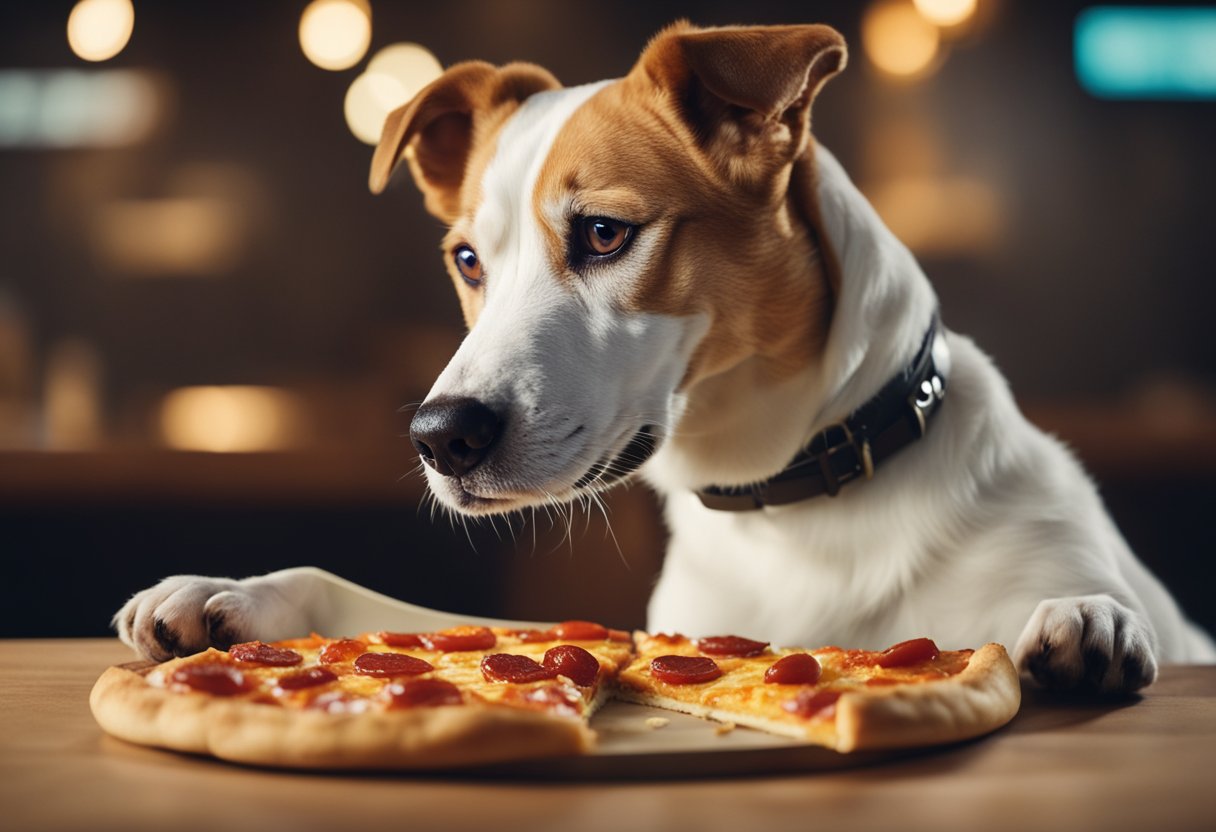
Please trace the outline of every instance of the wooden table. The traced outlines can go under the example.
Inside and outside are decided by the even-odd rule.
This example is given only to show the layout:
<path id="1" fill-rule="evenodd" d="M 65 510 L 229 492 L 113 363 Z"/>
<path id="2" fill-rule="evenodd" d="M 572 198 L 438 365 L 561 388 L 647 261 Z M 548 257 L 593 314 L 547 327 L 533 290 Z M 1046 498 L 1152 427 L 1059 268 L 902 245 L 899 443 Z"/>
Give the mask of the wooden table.
<path id="1" fill-rule="evenodd" d="M 131 746 L 103 735 L 88 712 L 87 693 L 106 665 L 131 660 L 129 651 L 113 640 L 0 641 L 0 829 L 21 832 L 39 830 L 264 832 L 343 829 L 498 830 L 731 830 L 950 829 L 983 830 L 1216 830 L 1216 667 L 1168 667 L 1143 699 L 1110 703 L 1048 701 L 1030 696 L 1014 723 L 997 735 L 962 747 L 874 767 L 826 773 L 704 780 L 558 783 L 451 776 L 327 776 L 251 769 Z"/>

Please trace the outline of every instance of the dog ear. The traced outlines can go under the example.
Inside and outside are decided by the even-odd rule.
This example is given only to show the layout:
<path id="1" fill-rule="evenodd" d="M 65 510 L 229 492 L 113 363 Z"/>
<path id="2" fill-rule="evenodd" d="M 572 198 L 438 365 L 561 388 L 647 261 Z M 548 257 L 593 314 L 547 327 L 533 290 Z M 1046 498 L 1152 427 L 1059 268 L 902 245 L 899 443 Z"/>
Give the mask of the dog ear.
<path id="1" fill-rule="evenodd" d="M 400 159 L 406 158 L 416 183 L 424 195 L 427 208 L 433 214 L 449 224 L 459 216 L 460 192 L 468 159 L 479 130 L 502 118 L 532 94 L 561 86 L 549 72 L 538 66 L 516 62 L 499 68 L 484 62 L 473 61 L 454 65 L 407 104 L 389 113 L 371 163 L 369 187 L 376 194 L 383 191 Z"/>
<path id="2" fill-rule="evenodd" d="M 811 103 L 824 83 L 845 67 L 847 56 L 844 38 L 830 26 L 812 25 L 699 29 L 681 21 L 660 33 L 645 50 L 637 68 L 668 94 L 704 149 L 733 170 L 746 169 L 762 149 L 770 159 L 778 158 L 782 165 L 799 156 L 807 144 Z"/>

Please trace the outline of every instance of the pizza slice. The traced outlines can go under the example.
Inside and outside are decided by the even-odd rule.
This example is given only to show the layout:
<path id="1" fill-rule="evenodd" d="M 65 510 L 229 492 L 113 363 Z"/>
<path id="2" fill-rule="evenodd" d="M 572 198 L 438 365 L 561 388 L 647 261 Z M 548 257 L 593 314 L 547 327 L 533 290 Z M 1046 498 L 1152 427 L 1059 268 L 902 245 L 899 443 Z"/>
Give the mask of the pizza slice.
<path id="1" fill-rule="evenodd" d="M 450 683 L 467 692 L 479 702 L 552 713 L 585 721 L 609 699 L 617 673 L 633 656 L 630 633 L 587 621 L 564 621 L 546 630 L 461 627 L 430 634 L 370 633 L 362 637 L 371 650 L 394 650 L 429 658 L 434 667 L 433 677 Z"/>
<path id="2" fill-rule="evenodd" d="M 826 647 L 815 650 L 773 649 L 766 643 L 736 636 L 719 636 L 693 640 L 680 635 L 636 633 L 636 659 L 617 676 L 617 696 L 622 699 L 785 735 L 840 751 L 944 744 L 983 735 L 1004 725 L 1016 714 L 1021 700 L 1018 676 L 1002 645 L 988 644 L 978 650 L 942 651 L 927 637 L 906 641 L 880 652 Z"/>
<path id="3" fill-rule="evenodd" d="M 595 741 L 587 721 L 609 695 L 614 677 L 633 654 L 629 634 L 584 621 L 568 621 L 543 631 L 463 626 L 430 633 L 371 632 L 355 638 L 310 637 L 273 643 L 251 642 L 141 668 L 110 668 L 98 681 L 89 700 L 95 716 L 106 732 L 130 741 L 256 764 L 311 768 L 437 768 L 585 752 Z"/>

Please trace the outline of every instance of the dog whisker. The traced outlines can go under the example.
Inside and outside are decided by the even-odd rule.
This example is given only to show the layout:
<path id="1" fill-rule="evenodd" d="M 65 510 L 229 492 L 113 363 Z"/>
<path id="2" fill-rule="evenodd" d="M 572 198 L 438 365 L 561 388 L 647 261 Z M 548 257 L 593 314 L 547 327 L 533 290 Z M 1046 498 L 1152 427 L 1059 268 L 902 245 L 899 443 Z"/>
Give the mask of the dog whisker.
<path id="1" fill-rule="evenodd" d="M 571 505 L 559 500 L 552 494 L 545 492 L 547 498 L 554 507 L 565 528 L 564 534 L 562 536 L 550 551 L 550 553 L 555 552 L 563 543 L 567 543 L 572 549 L 573 545 L 573 535 L 572 530 L 573 524 L 571 512 Z"/>
<path id="2" fill-rule="evenodd" d="M 494 515 L 490 515 L 488 518 L 490 526 L 496 537 L 500 543 L 503 542 L 502 536 L 497 527 L 496 519 Z"/>
<path id="3" fill-rule="evenodd" d="M 469 529 L 469 519 L 467 515 L 460 515 L 461 527 L 463 530 L 470 547 L 476 554 L 478 551 Z"/>
<path id="4" fill-rule="evenodd" d="M 599 494 L 593 492 L 588 495 L 588 500 L 594 504 L 599 510 L 604 519 L 605 527 L 605 536 L 611 539 L 619 557 L 626 569 L 631 569 L 630 565 L 621 547 L 612 527 L 609 515 L 608 507 Z"/>

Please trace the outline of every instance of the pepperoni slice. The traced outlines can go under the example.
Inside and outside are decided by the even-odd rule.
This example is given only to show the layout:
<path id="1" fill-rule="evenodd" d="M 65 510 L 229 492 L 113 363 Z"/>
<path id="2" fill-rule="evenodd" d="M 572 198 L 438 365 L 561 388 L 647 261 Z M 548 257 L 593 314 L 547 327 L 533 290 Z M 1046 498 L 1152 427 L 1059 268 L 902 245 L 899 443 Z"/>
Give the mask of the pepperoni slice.
<path id="1" fill-rule="evenodd" d="M 557 671 L 526 656 L 502 653 L 485 656 L 481 663 L 481 671 L 484 678 L 492 682 L 527 683 L 551 679 L 557 675 Z"/>
<path id="2" fill-rule="evenodd" d="M 841 695 L 841 691 L 821 690 L 803 690 L 795 698 L 784 703 L 782 707 L 786 711 L 797 716 L 808 719 L 817 717 L 828 718 L 834 716 L 836 703 Z"/>
<path id="3" fill-rule="evenodd" d="M 217 696 L 233 696 L 253 688 L 240 670 L 227 664 L 213 663 L 201 663 L 181 666 L 172 673 L 171 680 L 175 684 L 185 686 L 193 690 Z"/>
<path id="4" fill-rule="evenodd" d="M 608 640 L 620 642 L 631 642 L 632 640 L 631 634 L 628 631 L 615 629 L 609 629 Z"/>
<path id="5" fill-rule="evenodd" d="M 425 678 L 390 683 L 387 687 L 388 707 L 392 709 L 420 707 L 433 707 L 451 705 L 459 705 L 463 703 L 463 696 L 458 687 L 449 681 L 433 678 Z"/>
<path id="6" fill-rule="evenodd" d="M 367 652 L 367 644 L 362 641 L 351 639 L 341 639 L 323 646 L 319 654 L 319 663 L 326 665 L 351 661 Z"/>
<path id="7" fill-rule="evenodd" d="M 547 650 L 543 658 L 543 666 L 558 675 L 564 676 L 577 685 L 585 687 L 594 684 L 600 669 L 599 661 L 588 651 L 576 645 L 562 644 Z"/>
<path id="8" fill-rule="evenodd" d="M 722 672 L 714 660 L 706 657 L 698 657 L 669 655 L 658 657 L 652 660 L 650 667 L 652 675 L 661 681 L 673 684 L 695 684 L 711 681 L 721 676 Z"/>
<path id="9" fill-rule="evenodd" d="M 259 641 L 236 644 L 229 648 L 229 655 L 238 662 L 254 663 L 275 666 L 290 666 L 299 664 L 304 660 L 301 655 L 293 650 L 274 647 Z"/>
<path id="10" fill-rule="evenodd" d="M 465 626 L 434 633 L 420 634 L 420 639 L 426 648 L 443 652 L 452 652 L 486 650 L 493 648 L 498 640 L 492 631 L 486 627 Z"/>
<path id="11" fill-rule="evenodd" d="M 286 691 L 295 691 L 319 686 L 334 681 L 338 678 L 336 674 L 326 668 L 314 667 L 297 673 L 281 677 L 276 682 L 276 688 Z"/>
<path id="12" fill-rule="evenodd" d="M 730 635 L 728 636 L 717 636 L 698 639 L 695 643 L 699 651 L 708 655 L 738 657 L 752 657 L 762 654 L 769 644 L 737 636 Z"/>
<path id="13" fill-rule="evenodd" d="M 595 622 L 576 620 L 568 620 L 555 625 L 550 631 L 553 635 L 555 640 L 604 640 L 609 637 L 609 629 Z"/>
<path id="14" fill-rule="evenodd" d="M 812 655 L 805 653 L 795 653 L 783 657 L 776 662 L 767 669 L 764 676 L 764 682 L 774 684 L 814 684 L 818 682 L 822 671 L 820 664 Z"/>
<path id="15" fill-rule="evenodd" d="M 938 658 L 940 654 L 938 647 L 930 638 L 918 638 L 896 644 L 876 656 L 874 662 L 880 667 L 886 668 L 905 667 L 932 661 Z"/>
<path id="16" fill-rule="evenodd" d="M 421 634 L 413 633 L 399 633 L 384 631 L 380 631 L 376 635 L 380 642 L 389 646 L 405 648 L 422 648 L 425 646 L 423 642 Z"/>
<path id="17" fill-rule="evenodd" d="M 414 676 L 433 670 L 433 665 L 421 659 L 406 654 L 378 652 L 369 652 L 361 655 L 354 661 L 354 669 L 357 674 L 379 677 Z"/>

